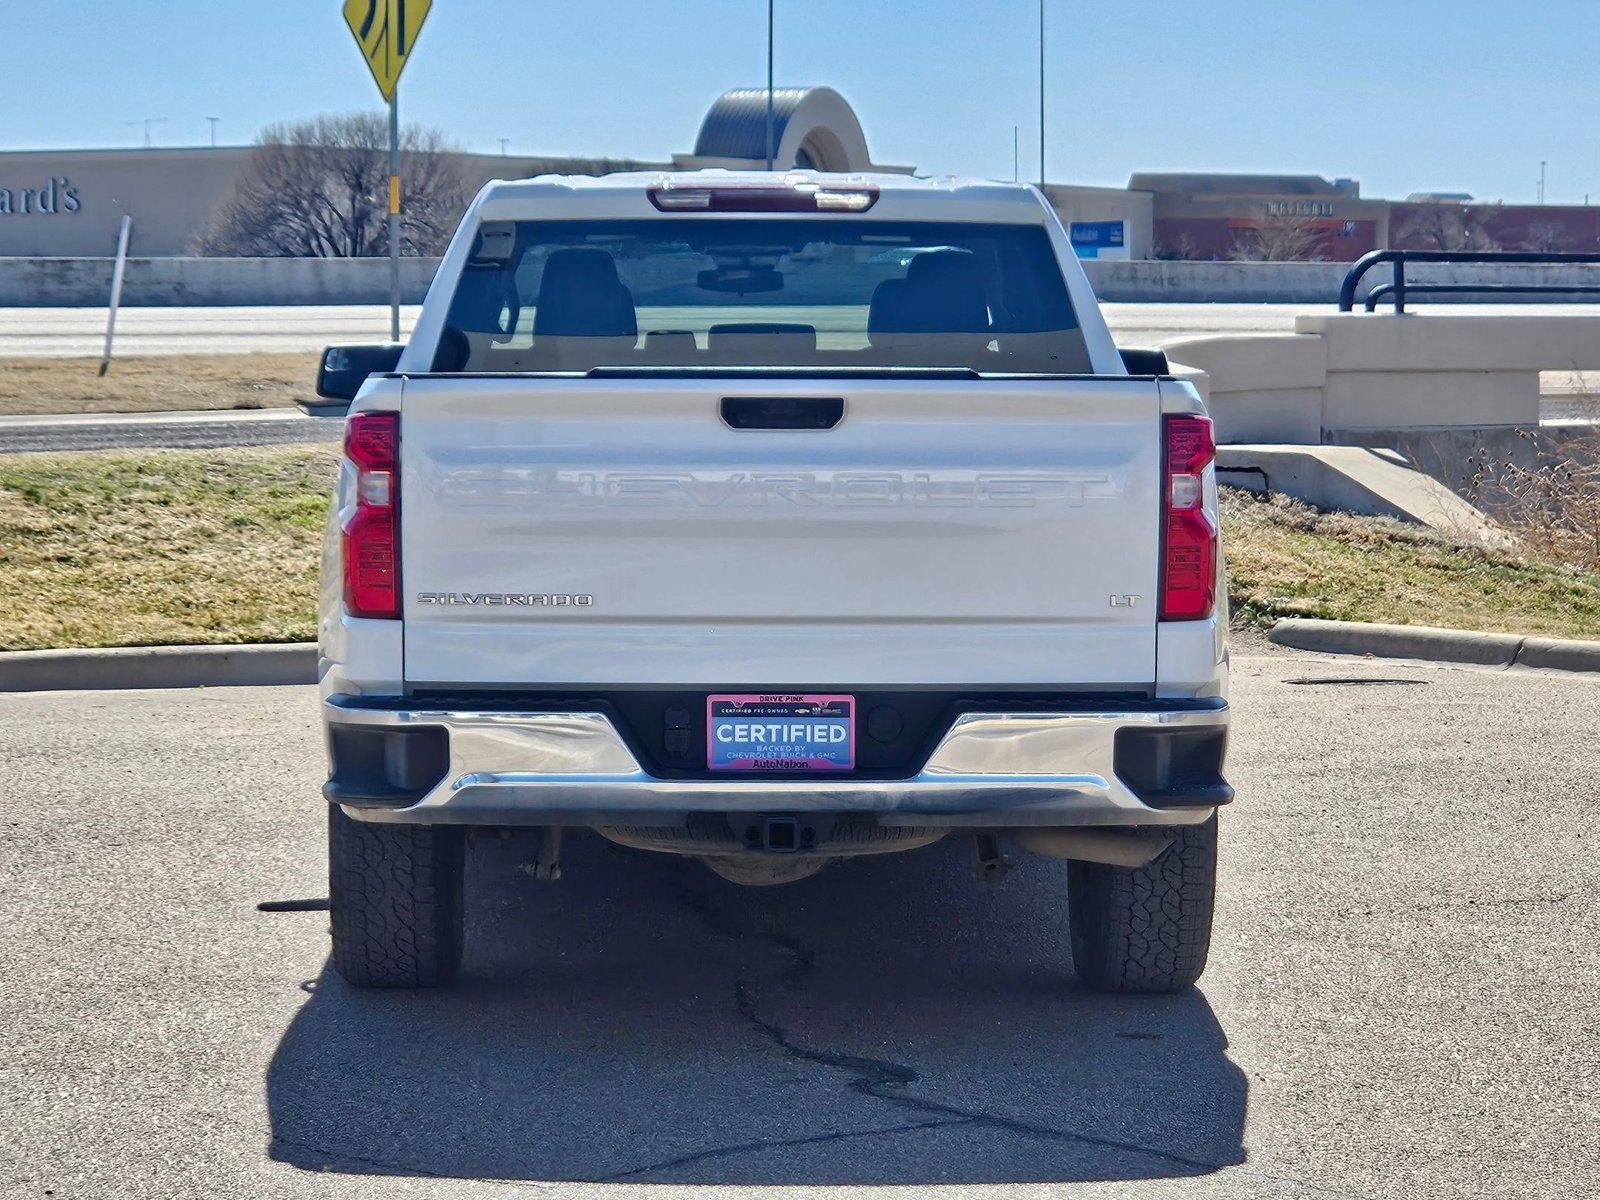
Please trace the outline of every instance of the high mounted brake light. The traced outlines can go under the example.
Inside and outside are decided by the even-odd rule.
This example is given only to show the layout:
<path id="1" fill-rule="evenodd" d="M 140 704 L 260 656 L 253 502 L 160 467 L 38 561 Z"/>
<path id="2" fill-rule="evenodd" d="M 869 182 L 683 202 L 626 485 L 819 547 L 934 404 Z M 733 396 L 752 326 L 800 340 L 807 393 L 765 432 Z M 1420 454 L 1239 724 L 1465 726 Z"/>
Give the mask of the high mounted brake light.
<path id="1" fill-rule="evenodd" d="M 792 183 L 733 184 L 702 186 L 683 186 L 665 185 L 649 188 L 647 194 L 658 211 L 743 212 L 835 212 L 854 213 L 865 212 L 877 202 L 879 192 L 874 184 L 823 186 L 813 181 L 804 180 Z"/>
<path id="2" fill-rule="evenodd" d="M 1160 620 L 1169 621 L 1204 619 L 1212 613 L 1216 598 L 1218 531 L 1204 507 L 1204 471 L 1216 455 L 1211 419 L 1195 415 L 1173 415 L 1164 417 L 1164 451 Z"/>
<path id="3" fill-rule="evenodd" d="M 343 529 L 344 603 L 350 616 L 396 620 L 400 617 L 398 515 L 399 493 L 399 414 L 391 412 L 359 413 L 348 420 L 343 454 L 356 470 L 356 509 Z"/>

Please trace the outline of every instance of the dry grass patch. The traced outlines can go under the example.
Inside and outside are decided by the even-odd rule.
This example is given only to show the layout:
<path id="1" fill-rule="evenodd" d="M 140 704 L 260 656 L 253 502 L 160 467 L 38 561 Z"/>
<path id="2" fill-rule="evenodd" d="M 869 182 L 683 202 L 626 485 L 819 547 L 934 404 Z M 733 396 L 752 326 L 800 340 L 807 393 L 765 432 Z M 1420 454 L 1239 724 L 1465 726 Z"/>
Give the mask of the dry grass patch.
<path id="1" fill-rule="evenodd" d="M 298 641 L 314 639 L 319 549 L 338 453 L 328 446 L 268 449 L 62 453 L 0 456 L 0 650 L 54 647 Z"/>
<path id="2" fill-rule="evenodd" d="M 1387 519 L 1323 512 L 1281 496 L 1259 501 L 1248 492 L 1222 489 L 1222 513 L 1233 619 L 1261 626 L 1287 616 L 1420 625 L 1585 638 L 1600 638 L 1600 575 L 1542 558 L 1488 549 L 1421 527 Z"/>
<path id="3" fill-rule="evenodd" d="M 0 358 L 0 416 L 82 413 L 109 413 L 289 407 L 297 400 L 314 399 L 319 353 L 230 355 L 185 355 L 134 357 L 115 360 L 107 377 L 98 377 L 98 359 Z"/>

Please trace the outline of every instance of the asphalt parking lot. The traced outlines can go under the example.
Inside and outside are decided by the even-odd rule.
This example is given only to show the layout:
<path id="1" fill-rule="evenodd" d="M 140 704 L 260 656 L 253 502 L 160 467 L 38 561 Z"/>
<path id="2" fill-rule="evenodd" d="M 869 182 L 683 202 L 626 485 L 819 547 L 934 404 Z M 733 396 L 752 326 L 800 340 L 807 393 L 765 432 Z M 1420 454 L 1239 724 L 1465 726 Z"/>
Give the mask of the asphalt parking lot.
<path id="1" fill-rule="evenodd" d="M 1578 1197 L 1600 1187 L 1600 916 L 1594 842 L 1600 683 L 1595 677 L 1434 667 L 1272 654 L 1236 660 L 1233 776 L 1241 797 L 1224 819 L 1221 897 L 1211 968 L 1199 989 L 1168 999 L 1107 998 L 1081 991 L 1070 974 L 1063 865 L 1024 857 L 998 886 L 974 883 L 965 844 L 849 864 L 787 888 L 742 891 L 690 863 L 578 842 L 559 885 L 536 883 L 521 869 L 531 846 L 480 840 L 471 859 L 468 957 L 461 985 L 436 994 L 357 994 L 327 970 L 325 912 L 259 913 L 257 902 L 324 896 L 317 708 L 310 688 L 0 695 L 5 834 L 0 851 L 0 1195 L 36 1197 L 681 1196 L 684 1185 L 793 1197 L 888 1188 L 1001 1197 Z"/>

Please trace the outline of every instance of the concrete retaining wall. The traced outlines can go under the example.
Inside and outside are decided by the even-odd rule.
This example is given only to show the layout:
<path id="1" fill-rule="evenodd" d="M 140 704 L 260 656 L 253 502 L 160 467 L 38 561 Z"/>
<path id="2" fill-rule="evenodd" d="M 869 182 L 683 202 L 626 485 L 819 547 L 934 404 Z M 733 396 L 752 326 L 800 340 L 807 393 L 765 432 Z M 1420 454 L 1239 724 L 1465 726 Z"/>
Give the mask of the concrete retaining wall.
<path id="1" fill-rule="evenodd" d="M 133 306 L 380 304 L 388 300 L 387 260 L 173 258 L 131 258 L 123 302 Z M 1083 264 L 1100 298 L 1108 302 L 1210 302 L 1334 304 L 1348 265 L 1340 263 L 1260 263 L 1161 261 L 1089 261 Z M 111 272 L 111 259 L 0 257 L 0 307 L 94 307 L 106 304 Z M 1458 269 L 1417 267 L 1413 276 L 1447 282 L 1592 282 L 1600 276 L 1579 268 L 1514 267 Z M 436 259 L 408 259 L 401 264 L 405 302 L 419 302 L 438 264 Z M 1493 297 L 1496 303 L 1517 301 L 1518 297 Z M 1385 283 L 1380 270 L 1368 278 Z"/>
<path id="2" fill-rule="evenodd" d="M 1206 303 L 1210 302 L 1335 304 L 1349 264 L 1329 263 L 1257 263 L 1166 261 L 1089 261 L 1083 264 L 1098 297 L 1104 302 L 1157 303 L 1161 302 Z"/>
<path id="3" fill-rule="evenodd" d="M 304 259 L 171 257 L 129 259 L 122 303 L 129 306 L 176 306 L 386 304 L 390 291 L 387 259 Z M 113 261 L 108 258 L 0 258 L 0 307 L 104 307 L 108 300 Z M 437 268 L 438 259 L 402 259 L 402 296 L 405 303 L 420 303 Z"/>
<path id="4" fill-rule="evenodd" d="M 1102 302 L 1295 303 L 1334 306 L 1350 263 L 1292 263 L 1155 261 L 1087 261 L 1083 264 Z M 1413 264 L 1407 270 L 1410 284 L 1433 283 L 1464 285 L 1593 285 L 1600 282 L 1600 270 L 1586 266 L 1486 265 Z M 1428 305 L 1548 303 L 1561 297 L 1510 294 L 1423 298 Z M 1372 287 L 1388 284 L 1393 276 L 1381 267 L 1366 274 L 1360 295 L 1363 300 Z"/>
<path id="5" fill-rule="evenodd" d="M 1231 445 L 1219 447 L 1217 458 L 1218 482 L 1253 491 L 1277 493 L 1295 497 L 1321 508 L 1386 517 L 1425 525 L 1456 536 L 1488 545 L 1506 546 L 1511 540 L 1490 520 L 1439 479 L 1411 468 L 1406 459 L 1392 450 L 1343 446 Z"/>
<path id="6" fill-rule="evenodd" d="M 388 300 L 387 262 L 383 259 L 247 259 L 176 257 L 129 259 L 123 302 L 131 306 L 381 304 Z M 1346 268 L 1340 264 L 1289 264 L 1091 261 L 1084 264 L 1100 298 L 1111 302 L 1209 302 L 1216 301 L 1333 303 Z M 95 258 L 0 258 L 0 307 L 94 307 L 106 305 L 113 260 Z M 437 267 L 437 259 L 410 259 L 402 263 L 405 302 L 419 303 Z"/>
<path id="7" fill-rule="evenodd" d="M 1179 340 L 1163 347 L 1172 361 L 1205 372 L 1204 387 L 1222 441 L 1237 443 L 1346 443 L 1391 445 L 1394 431 L 1469 432 L 1528 429 L 1539 425 L 1540 370 L 1600 370 L 1600 316 L 1443 315 L 1403 316 L 1361 314 L 1300 315 L 1293 334 L 1225 336 Z"/>

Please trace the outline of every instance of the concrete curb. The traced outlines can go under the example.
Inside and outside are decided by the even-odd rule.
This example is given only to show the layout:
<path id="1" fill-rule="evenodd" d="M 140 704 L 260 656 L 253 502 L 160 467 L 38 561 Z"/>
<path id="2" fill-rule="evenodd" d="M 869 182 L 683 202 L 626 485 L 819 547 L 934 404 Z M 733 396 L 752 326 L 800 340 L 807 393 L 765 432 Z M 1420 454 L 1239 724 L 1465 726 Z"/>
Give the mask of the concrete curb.
<path id="1" fill-rule="evenodd" d="M 59 690 L 132 689 L 301 684 L 316 682 L 317 648 L 313 642 L 275 645 L 211 645 L 89 649 L 65 649 L 0 653 L 0 692 Z"/>
<path id="2" fill-rule="evenodd" d="M 1600 642 L 1536 637 L 1525 638 L 1514 665 L 1573 671 L 1600 672 Z"/>
<path id="3" fill-rule="evenodd" d="M 1514 666 L 1584 672 L 1600 672 L 1600 642 L 1469 631 L 1431 627 L 1289 618 L 1279 620 L 1267 635 L 1273 643 L 1300 649 L 1328 653 L 1366 655 L 1506 667 Z"/>
<path id="4" fill-rule="evenodd" d="M 28 651 L 0 653 L 0 692 L 56 690 L 116 690 L 210 686 L 264 686 L 315 683 L 318 647 L 312 642 L 273 645 L 213 645 Z M 1477 632 L 1419 626 L 1404 626 L 1289 618 L 1278 621 L 1267 636 L 1275 644 L 1318 652 L 1600 673 L 1600 642 Z"/>

